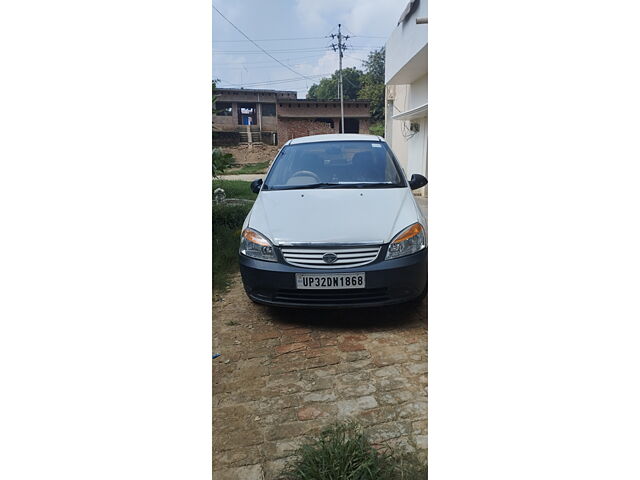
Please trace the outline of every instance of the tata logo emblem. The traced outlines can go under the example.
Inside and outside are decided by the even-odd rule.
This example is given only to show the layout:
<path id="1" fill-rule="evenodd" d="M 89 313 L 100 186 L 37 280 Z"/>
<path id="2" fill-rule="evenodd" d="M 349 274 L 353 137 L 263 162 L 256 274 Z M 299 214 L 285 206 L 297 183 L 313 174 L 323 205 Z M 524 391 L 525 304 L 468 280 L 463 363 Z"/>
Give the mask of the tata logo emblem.
<path id="1" fill-rule="evenodd" d="M 332 264 L 336 262 L 338 258 L 336 254 L 332 253 L 325 253 L 322 258 L 324 262 L 328 264 Z"/>

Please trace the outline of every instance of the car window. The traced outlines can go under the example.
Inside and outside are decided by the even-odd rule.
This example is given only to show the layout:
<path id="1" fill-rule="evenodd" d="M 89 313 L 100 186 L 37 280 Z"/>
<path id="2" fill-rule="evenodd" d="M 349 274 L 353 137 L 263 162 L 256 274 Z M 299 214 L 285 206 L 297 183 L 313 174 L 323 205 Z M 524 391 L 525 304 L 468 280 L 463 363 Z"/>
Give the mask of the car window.
<path id="1" fill-rule="evenodd" d="M 281 189 L 306 187 L 333 188 L 400 187 L 404 186 L 402 177 L 388 147 L 383 142 L 349 141 L 334 141 L 288 145 L 283 148 L 273 165 L 265 182 L 266 189 Z"/>

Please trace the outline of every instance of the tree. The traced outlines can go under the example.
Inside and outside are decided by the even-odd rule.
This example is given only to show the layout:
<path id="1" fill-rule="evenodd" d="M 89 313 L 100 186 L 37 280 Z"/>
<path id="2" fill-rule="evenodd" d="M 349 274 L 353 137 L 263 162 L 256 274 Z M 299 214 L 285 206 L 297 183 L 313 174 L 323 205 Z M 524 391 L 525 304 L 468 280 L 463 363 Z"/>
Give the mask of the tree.
<path id="1" fill-rule="evenodd" d="M 358 94 L 358 98 L 370 100 L 370 112 L 373 123 L 383 121 L 385 112 L 384 108 L 385 96 L 385 51 L 383 46 L 381 49 L 370 52 L 367 58 L 363 63 L 365 70 L 363 77 L 363 85 Z"/>
<path id="2" fill-rule="evenodd" d="M 339 71 L 335 71 L 331 77 L 322 79 L 319 83 L 311 86 L 307 94 L 307 99 L 320 100 L 326 100 L 339 99 L 338 91 L 339 79 Z M 354 100 L 358 98 L 358 93 L 362 87 L 363 72 L 353 67 L 343 69 L 342 74 L 343 78 L 344 100 Z"/>
<path id="3" fill-rule="evenodd" d="M 366 99 L 370 101 L 370 111 L 372 122 L 378 122 L 384 120 L 385 85 L 381 84 L 365 83 L 364 87 L 358 92 L 358 98 L 362 99 Z"/>
<path id="4" fill-rule="evenodd" d="M 367 77 L 372 83 L 383 84 L 385 83 L 385 51 L 384 47 L 379 48 L 381 49 L 370 52 L 367 58 L 363 63 Z"/>
<path id="5" fill-rule="evenodd" d="M 213 79 L 212 82 L 212 112 L 215 113 L 216 113 L 216 107 L 215 107 L 218 96 L 215 94 L 216 86 L 216 82 L 220 81 L 217 79 Z"/>
<path id="6" fill-rule="evenodd" d="M 343 69 L 343 84 L 345 100 L 364 99 L 369 100 L 372 125 L 383 121 L 385 113 L 385 51 L 383 47 L 369 53 L 367 59 L 363 62 L 364 72 L 353 67 Z M 323 79 L 317 84 L 312 85 L 307 94 L 307 99 L 321 100 L 338 99 L 339 71 L 335 71 L 330 78 Z"/>

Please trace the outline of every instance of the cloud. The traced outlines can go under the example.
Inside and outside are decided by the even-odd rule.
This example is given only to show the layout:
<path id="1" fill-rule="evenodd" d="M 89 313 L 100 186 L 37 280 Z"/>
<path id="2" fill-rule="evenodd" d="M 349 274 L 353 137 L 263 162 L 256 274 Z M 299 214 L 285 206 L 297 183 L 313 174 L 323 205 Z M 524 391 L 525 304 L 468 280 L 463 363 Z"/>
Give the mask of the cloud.
<path id="1" fill-rule="evenodd" d="M 296 13 L 302 24 L 307 28 L 325 30 L 327 34 L 335 28 L 337 28 L 337 24 L 333 25 L 333 18 L 336 17 L 336 13 L 345 10 L 345 4 L 344 0 L 296 0 Z"/>
<path id="2" fill-rule="evenodd" d="M 388 36 L 395 27 L 399 17 L 408 2 L 401 0 L 360 0 L 348 2 L 341 0 L 296 0 L 296 12 L 302 24 L 307 28 L 318 29 L 324 28 L 327 32 L 337 29 L 337 24 L 342 23 L 353 35 L 377 35 Z M 384 39 L 379 40 L 384 44 Z"/>
<path id="3" fill-rule="evenodd" d="M 219 0 L 215 3 L 225 15 L 251 37 L 258 39 L 284 37 L 322 37 L 332 32 L 337 33 L 337 23 L 343 24 L 343 33 L 355 36 L 346 41 L 348 48 L 343 59 L 343 68 L 354 67 L 362 69 L 362 62 L 371 50 L 383 45 L 395 27 L 398 19 L 408 0 L 295 0 L 291 3 L 275 3 L 269 8 L 259 0 Z M 289 78 L 295 78 L 295 74 L 262 55 L 248 55 L 219 53 L 214 56 L 213 68 L 214 76 L 236 84 L 264 82 Z M 314 57 L 313 53 L 306 55 L 300 52 L 280 52 L 273 55 L 302 75 L 330 75 L 338 69 L 338 54 L 329 50 L 314 58 L 299 57 Z M 295 42 L 258 42 L 269 51 L 291 49 L 310 46 L 323 47 L 337 41 L 331 38 Z M 214 38 L 225 41 L 242 40 L 242 36 L 214 12 Z M 321 79 L 314 77 L 312 81 L 302 79 L 298 82 L 265 83 L 264 88 L 287 89 L 297 90 L 303 97 L 307 88 Z M 248 43 L 221 43 L 213 44 L 216 51 L 249 50 L 257 49 Z M 367 38 L 372 36 L 381 36 L 384 38 Z M 262 88 L 256 85 L 250 88 Z"/>

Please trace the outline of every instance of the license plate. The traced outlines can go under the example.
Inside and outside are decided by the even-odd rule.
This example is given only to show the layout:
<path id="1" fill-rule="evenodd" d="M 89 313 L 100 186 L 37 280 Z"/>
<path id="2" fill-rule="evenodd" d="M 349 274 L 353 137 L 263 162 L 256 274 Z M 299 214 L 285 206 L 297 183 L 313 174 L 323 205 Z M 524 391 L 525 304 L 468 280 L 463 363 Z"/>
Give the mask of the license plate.
<path id="1" fill-rule="evenodd" d="M 297 289 L 352 289 L 365 288 L 365 273 L 347 273 L 325 274 L 296 274 L 296 285 Z"/>

